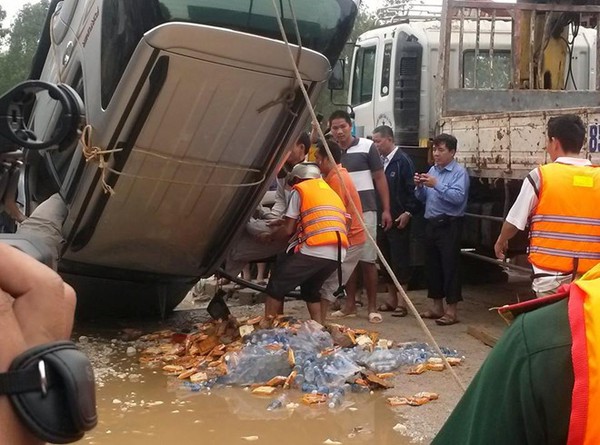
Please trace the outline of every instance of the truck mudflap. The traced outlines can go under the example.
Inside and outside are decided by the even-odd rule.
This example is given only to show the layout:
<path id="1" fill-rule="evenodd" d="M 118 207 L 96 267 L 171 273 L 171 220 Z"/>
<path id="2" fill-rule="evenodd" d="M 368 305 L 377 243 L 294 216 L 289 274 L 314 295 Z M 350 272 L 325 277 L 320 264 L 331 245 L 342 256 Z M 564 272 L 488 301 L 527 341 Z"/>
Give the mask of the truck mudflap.
<path id="1" fill-rule="evenodd" d="M 545 110 L 444 117 L 440 126 L 442 132 L 453 134 L 460 141 L 456 156 L 458 161 L 465 166 L 473 177 L 488 178 L 523 179 L 531 170 L 548 161 L 545 150 L 547 122 L 553 116 L 571 113 L 580 115 L 588 130 L 588 138 L 581 154 L 596 164 L 600 163 L 600 107 L 588 108 L 552 109 Z"/>
<path id="2" fill-rule="evenodd" d="M 98 168 L 99 157 L 87 162 L 72 190 L 65 191 L 70 211 L 64 229 L 66 244 L 61 257 L 67 262 L 175 276 L 200 276 L 215 269 L 227 247 L 262 196 L 284 150 L 297 136 L 305 119 L 305 103 L 296 92 L 286 46 L 278 41 L 223 29 L 183 23 L 167 23 L 147 33 L 136 49 L 110 103 L 110 118 L 89 122 L 93 130 L 90 144 L 108 152 L 104 157 L 104 170 Z M 326 57 L 304 48 L 300 56 L 300 69 L 311 96 L 317 94 L 330 69 Z"/>

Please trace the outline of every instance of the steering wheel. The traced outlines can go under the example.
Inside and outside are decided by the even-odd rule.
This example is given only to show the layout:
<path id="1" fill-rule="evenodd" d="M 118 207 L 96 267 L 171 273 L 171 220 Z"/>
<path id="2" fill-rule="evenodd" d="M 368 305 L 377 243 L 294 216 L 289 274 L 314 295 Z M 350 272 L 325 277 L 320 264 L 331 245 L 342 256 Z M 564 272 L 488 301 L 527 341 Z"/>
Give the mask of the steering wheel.
<path id="1" fill-rule="evenodd" d="M 64 84 L 54 84 L 37 80 L 29 80 L 16 86 L 0 98 L 0 136 L 13 144 L 0 144 L 0 152 L 14 150 L 14 144 L 25 149 L 38 150 L 49 148 L 64 148 L 73 142 L 83 124 L 83 104 L 80 98 L 73 88 Z M 42 140 L 27 126 L 27 120 L 36 100 L 37 95 L 44 91 L 48 93 L 48 97 L 59 103 L 55 110 L 60 110 L 60 114 L 56 120 L 56 127 L 47 133 L 50 135 Z M 10 147 L 5 147 L 1 145 L 10 145 Z"/>

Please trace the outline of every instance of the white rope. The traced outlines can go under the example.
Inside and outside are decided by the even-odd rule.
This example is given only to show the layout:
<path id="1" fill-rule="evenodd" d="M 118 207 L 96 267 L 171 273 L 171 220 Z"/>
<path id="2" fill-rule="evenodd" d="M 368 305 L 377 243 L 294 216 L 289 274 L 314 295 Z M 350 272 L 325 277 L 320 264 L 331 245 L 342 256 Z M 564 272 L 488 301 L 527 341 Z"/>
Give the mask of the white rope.
<path id="1" fill-rule="evenodd" d="M 336 173 L 340 179 L 343 191 L 346 195 L 354 213 L 356 214 L 369 240 L 373 245 L 381 262 L 390 276 L 399 293 L 417 320 L 417 322 L 423 330 L 436 351 L 442 359 L 446 368 L 448 369 L 458 385 L 465 392 L 466 388 L 454 370 L 449 363 L 435 339 L 410 299 L 400 284 L 392 269 L 366 227 L 364 221 L 358 211 L 353 201 L 345 188 L 340 172 L 332 155 L 326 139 L 318 122 L 317 118 L 308 94 L 305 87 L 293 54 L 291 46 L 287 38 L 277 7 L 276 0 L 272 0 L 273 6 L 276 12 L 276 17 L 283 40 L 288 48 L 288 52 L 298 85 L 303 94 L 313 122 L 323 143 L 329 159 L 334 167 Z"/>
<path id="2" fill-rule="evenodd" d="M 83 130 L 80 141 L 82 146 L 82 152 L 86 162 L 98 162 L 98 167 L 101 171 L 101 181 L 104 192 L 111 195 L 115 194 L 114 189 L 106 182 L 106 171 L 121 176 L 137 179 L 168 183 L 168 184 L 208 187 L 228 187 L 237 188 L 257 186 L 263 183 L 266 178 L 264 173 L 257 169 L 234 166 L 229 166 L 207 161 L 190 161 L 182 160 L 148 151 L 143 149 L 132 149 L 132 151 L 182 165 L 196 166 L 227 170 L 255 173 L 262 175 L 259 180 L 249 183 L 238 184 L 226 183 L 202 183 L 136 175 L 115 170 L 109 166 L 105 156 L 122 151 L 122 149 L 105 150 L 92 144 L 92 126 L 88 124 Z"/>

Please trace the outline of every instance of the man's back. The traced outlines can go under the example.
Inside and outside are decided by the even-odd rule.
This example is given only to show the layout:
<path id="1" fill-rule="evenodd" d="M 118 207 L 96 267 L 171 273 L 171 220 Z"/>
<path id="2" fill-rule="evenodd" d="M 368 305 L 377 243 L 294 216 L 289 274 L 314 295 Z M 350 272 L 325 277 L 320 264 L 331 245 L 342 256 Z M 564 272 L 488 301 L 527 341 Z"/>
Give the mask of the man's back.
<path id="1" fill-rule="evenodd" d="M 444 426 L 431 445 L 477 445 L 482 444 L 495 445 L 532 444 L 564 445 L 568 434 L 571 405 L 571 396 L 574 379 L 571 358 L 571 346 L 572 342 L 567 311 L 568 298 L 519 316 L 496 345 Z"/>
<path id="2" fill-rule="evenodd" d="M 366 236 L 358 216 L 362 217 L 362 207 L 360 197 L 351 177 L 346 169 L 338 164 L 339 177 L 335 170 L 331 170 L 325 179 L 328 184 L 341 198 L 346 208 L 351 217 L 351 224 L 348 237 L 351 246 L 366 242 Z M 354 207 L 350 202 L 350 199 L 354 203 Z"/>

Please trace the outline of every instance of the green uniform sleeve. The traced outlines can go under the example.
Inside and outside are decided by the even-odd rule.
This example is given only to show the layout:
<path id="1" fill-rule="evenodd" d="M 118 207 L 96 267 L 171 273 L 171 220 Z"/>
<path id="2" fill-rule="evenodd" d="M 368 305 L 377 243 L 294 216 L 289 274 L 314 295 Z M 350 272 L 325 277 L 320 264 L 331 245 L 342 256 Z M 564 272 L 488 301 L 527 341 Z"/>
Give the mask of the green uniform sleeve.
<path id="1" fill-rule="evenodd" d="M 435 439 L 433 445 L 491 445 L 566 444 L 573 382 L 570 348 L 571 341 L 565 300 L 546 307 L 519 316 L 491 352 L 465 394 Z"/>

